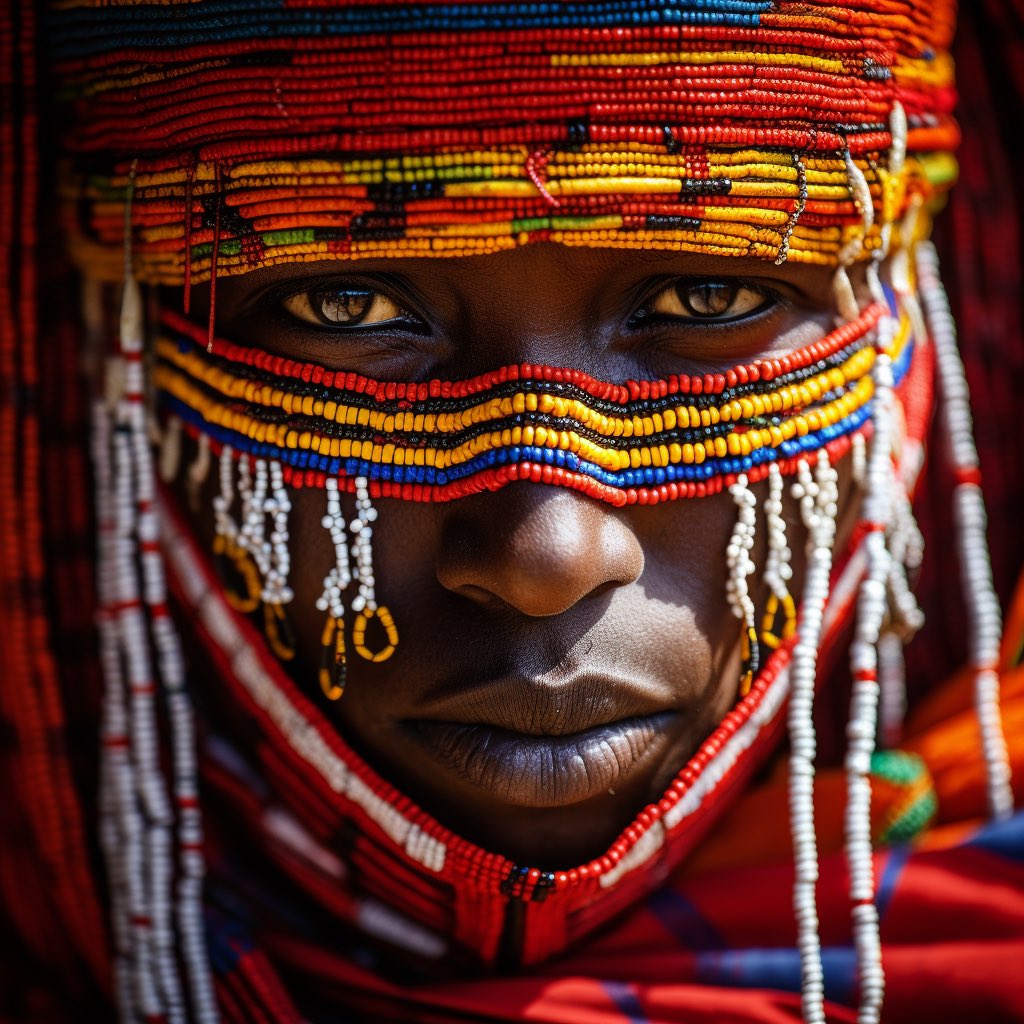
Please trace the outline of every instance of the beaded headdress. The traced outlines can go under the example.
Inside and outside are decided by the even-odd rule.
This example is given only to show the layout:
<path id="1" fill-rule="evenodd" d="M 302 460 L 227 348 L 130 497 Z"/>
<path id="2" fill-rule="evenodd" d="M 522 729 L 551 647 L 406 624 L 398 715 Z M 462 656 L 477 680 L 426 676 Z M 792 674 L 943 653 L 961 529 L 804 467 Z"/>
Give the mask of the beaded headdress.
<path id="1" fill-rule="evenodd" d="M 796 909 L 806 1020 L 825 1020 L 814 888 L 818 871 L 811 794 L 816 741 L 811 723 L 818 649 L 846 604 L 855 604 L 847 840 L 853 932 L 859 958 L 863 1021 L 878 1020 L 883 990 L 867 811 L 879 700 L 889 729 L 899 714 L 898 671 L 880 688 L 896 634 L 919 624 L 906 576 L 920 555 L 907 495 L 920 468 L 922 435 L 933 363 L 947 420 L 972 620 L 978 701 L 994 814 L 1012 808 L 992 672 L 1000 625 L 984 545 L 984 515 L 961 367 L 928 236 L 928 216 L 956 175 L 951 58 L 952 3 L 832 3 L 755 0 L 627 0 L 562 2 L 203 3 L 56 5 L 50 33 L 51 64 L 72 115 L 61 187 L 72 254 L 89 280 L 87 319 L 102 334 L 102 283 L 124 281 L 120 335 L 94 421 L 106 681 L 104 812 L 124 1014 L 184 1007 L 173 949 L 177 941 L 198 1019 L 216 1014 L 199 925 L 201 860 L 191 719 L 166 590 L 156 472 L 174 477 L 181 431 L 197 440 L 196 480 L 217 463 L 216 548 L 247 581 L 229 600 L 237 612 L 263 611 L 271 650 L 286 658 L 282 608 L 291 600 L 287 523 L 293 487 L 322 487 L 335 560 L 324 579 L 324 695 L 341 694 L 347 615 L 356 652 L 377 661 L 393 651 L 399 631 L 376 597 L 371 541 L 376 499 L 451 500 L 517 480 L 567 486 L 613 504 L 644 504 L 729 490 L 738 512 L 727 553 L 730 606 L 743 625 L 744 696 L 722 728 L 631 835 L 581 876 L 591 889 L 615 887 L 685 828 L 695 805 L 767 735 L 788 696 Z M 833 267 L 839 323 L 825 338 L 799 351 L 710 374 L 641 381 L 598 381 L 566 367 L 507 365 L 468 381 L 379 381 L 280 358 L 214 334 L 216 278 L 285 262 L 484 254 L 539 242 L 793 260 Z M 351 801 L 427 871 L 442 872 L 457 854 L 435 830 L 358 792 Z M 861 525 L 849 549 L 835 560 L 837 459 L 850 452 L 863 494 Z M 168 309 L 146 325 L 138 284 L 182 286 L 188 315 L 191 284 L 211 281 L 208 322 Z M 495 881 L 506 898 L 553 901 L 577 885 L 576 872 L 548 875 L 522 868 Z M 801 600 L 788 592 L 790 545 L 781 499 L 790 476 L 809 560 Z M 252 697 L 306 745 L 300 755 L 319 766 L 330 753 L 262 681 Z M 153 677 L 168 690 L 177 815 L 160 773 Z M 755 533 L 766 530 L 768 607 L 754 607 Z M 175 585 L 222 638 L 228 629 L 198 587 L 183 577 Z M 859 304 L 846 268 L 864 262 L 872 300 Z M 144 357 L 153 359 L 158 419 L 148 417 Z M 188 557 L 175 545 L 171 572 L 187 575 Z M 906 403 L 908 436 L 900 447 L 898 406 Z M 384 639 L 372 648 L 365 634 L 376 617 Z M 752 486 L 766 480 L 762 524 Z M 166 890 L 178 874 L 175 923 Z M 354 516 L 342 508 L 343 491 L 356 495 Z"/>

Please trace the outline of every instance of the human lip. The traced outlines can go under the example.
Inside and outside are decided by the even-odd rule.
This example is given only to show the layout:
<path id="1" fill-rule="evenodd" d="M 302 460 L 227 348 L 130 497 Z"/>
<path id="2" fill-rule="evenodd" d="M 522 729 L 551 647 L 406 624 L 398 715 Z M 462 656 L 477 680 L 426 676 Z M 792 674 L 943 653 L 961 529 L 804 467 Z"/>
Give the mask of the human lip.
<path id="1" fill-rule="evenodd" d="M 405 720 L 412 736 L 434 761 L 476 789 L 487 791 L 498 800 L 514 806 L 553 807 L 575 804 L 615 789 L 647 764 L 653 763 L 669 742 L 670 724 L 677 714 L 639 688 L 622 681 L 589 676 L 556 686 L 533 680 L 505 680 L 465 690 L 431 708 L 426 717 Z"/>

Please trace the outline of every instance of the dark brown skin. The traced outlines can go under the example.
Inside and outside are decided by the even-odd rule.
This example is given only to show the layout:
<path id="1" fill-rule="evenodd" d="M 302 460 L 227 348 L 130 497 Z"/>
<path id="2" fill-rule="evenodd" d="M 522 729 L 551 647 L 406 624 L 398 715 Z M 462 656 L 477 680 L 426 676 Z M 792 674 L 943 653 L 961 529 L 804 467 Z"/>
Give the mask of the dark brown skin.
<path id="1" fill-rule="evenodd" d="M 618 509 L 564 489 L 519 482 L 498 491 L 435 506 L 381 499 L 373 538 L 378 601 L 389 606 L 400 631 L 399 649 L 387 663 L 371 665 L 350 652 L 348 689 L 335 705 L 321 697 L 316 678 L 323 615 L 313 607 L 333 556 L 321 521 L 326 501 L 321 491 L 298 491 L 290 521 L 294 602 L 288 609 L 300 644 L 294 675 L 369 762 L 457 833 L 529 865 L 563 869 L 601 853 L 645 803 L 656 798 L 735 701 L 738 689 L 740 624 L 725 604 L 724 552 L 736 513 L 729 495 Z M 795 349 L 828 332 L 834 321 L 830 270 L 742 259 L 540 245 L 484 257 L 293 264 L 218 282 L 217 330 L 225 338 L 382 379 L 461 379 L 510 363 L 528 361 L 577 368 L 609 381 L 721 369 L 768 353 Z M 341 328 L 300 321 L 323 308 L 322 291 L 375 290 L 383 299 L 342 295 L 342 306 L 363 311 L 364 324 Z M 792 527 L 791 542 L 798 563 L 804 532 Z M 202 309 L 205 296 L 197 289 L 193 308 Z"/>

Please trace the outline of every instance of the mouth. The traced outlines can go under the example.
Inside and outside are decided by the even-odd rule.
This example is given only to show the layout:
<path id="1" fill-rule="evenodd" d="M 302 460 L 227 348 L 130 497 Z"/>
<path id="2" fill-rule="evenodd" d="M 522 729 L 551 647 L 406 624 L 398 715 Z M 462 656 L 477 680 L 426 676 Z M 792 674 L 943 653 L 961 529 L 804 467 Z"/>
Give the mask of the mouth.
<path id="1" fill-rule="evenodd" d="M 413 737 L 435 762 L 476 789 L 485 791 L 504 804 L 521 807 L 560 807 L 576 804 L 615 791 L 646 765 L 653 763 L 670 743 L 670 724 L 677 713 L 665 710 L 652 714 L 623 718 L 573 732 L 539 735 L 481 722 L 474 723 L 420 719 L 406 722 Z"/>

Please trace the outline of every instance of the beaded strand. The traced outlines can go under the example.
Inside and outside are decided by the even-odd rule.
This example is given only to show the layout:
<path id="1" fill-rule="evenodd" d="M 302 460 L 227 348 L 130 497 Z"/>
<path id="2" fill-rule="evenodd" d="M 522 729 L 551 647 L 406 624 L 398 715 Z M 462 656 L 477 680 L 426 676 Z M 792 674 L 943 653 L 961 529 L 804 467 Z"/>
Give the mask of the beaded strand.
<path id="1" fill-rule="evenodd" d="M 740 690 L 741 696 L 747 693 L 759 667 L 757 626 L 754 603 L 749 591 L 748 579 L 756 567 L 752 559 L 756 528 L 756 499 L 748 486 L 746 475 L 741 475 L 730 491 L 738 510 L 737 520 L 726 550 L 727 579 L 726 590 L 728 603 L 735 616 L 741 620 L 744 630 L 741 648 L 743 661 Z"/>
<path id="2" fill-rule="evenodd" d="M 938 258 L 933 244 L 924 241 L 918 246 L 916 268 L 919 276 L 921 297 L 936 352 L 941 405 L 947 444 L 947 453 L 956 479 L 953 498 L 961 571 L 967 612 L 970 660 L 975 673 L 975 704 L 987 774 L 989 808 L 993 819 L 1004 820 L 1012 814 L 1014 805 L 1008 756 L 999 707 L 998 657 L 1001 632 L 1001 610 L 993 586 L 985 532 L 987 522 L 977 453 L 973 440 L 971 415 L 963 365 L 957 349 L 955 327 L 938 271 Z"/>
<path id="3" fill-rule="evenodd" d="M 790 829 L 793 845 L 795 874 L 793 900 L 801 967 L 802 1012 L 805 1024 L 824 1024 L 824 978 L 815 891 L 818 875 L 818 859 L 814 820 L 813 787 L 816 740 L 812 716 L 818 651 L 829 590 L 838 501 L 838 475 L 831 465 L 826 450 L 819 450 L 814 474 L 806 461 L 800 461 L 792 492 L 799 504 L 802 521 L 808 532 L 806 569 L 797 642 L 793 652 L 788 723 L 790 741 L 789 780 Z"/>

